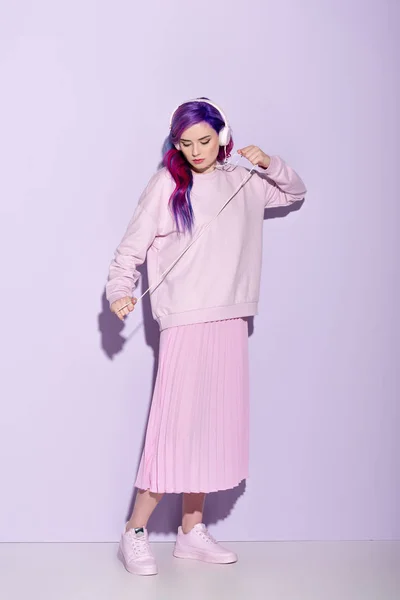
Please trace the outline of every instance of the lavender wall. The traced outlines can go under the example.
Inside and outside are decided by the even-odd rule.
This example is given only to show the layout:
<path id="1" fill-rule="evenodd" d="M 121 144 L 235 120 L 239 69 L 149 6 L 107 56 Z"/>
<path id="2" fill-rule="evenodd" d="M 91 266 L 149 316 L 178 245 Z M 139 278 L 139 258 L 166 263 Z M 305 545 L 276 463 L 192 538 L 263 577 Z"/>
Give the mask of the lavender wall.
<path id="1" fill-rule="evenodd" d="M 253 143 L 286 159 L 305 179 L 310 193 L 302 209 L 285 216 L 273 214 L 265 223 L 264 264 L 260 308 L 250 339 L 252 383 L 251 476 L 240 489 L 208 497 L 206 518 L 214 534 L 224 540 L 392 539 L 400 536 L 398 508 L 400 502 L 399 381 L 399 249 L 396 237 L 400 215 L 398 186 L 399 134 L 399 4 L 394 1 L 297 0 L 189 3 L 183 0 L 136 2 L 22 0 L 4 5 L 0 22 L 1 41 L 0 182 L 1 208 L 1 387 L 2 409 L 0 428 L 1 491 L 0 532 L 2 541 L 116 541 L 129 508 L 150 400 L 158 333 L 145 303 L 123 326 L 108 313 L 103 294 L 109 261 L 133 211 L 139 195 L 157 165 L 171 110 L 181 101 L 205 94 L 224 106 L 234 129 L 237 147 Z M 165 499 L 150 524 L 156 540 L 171 539 L 179 514 L 178 496 Z"/>

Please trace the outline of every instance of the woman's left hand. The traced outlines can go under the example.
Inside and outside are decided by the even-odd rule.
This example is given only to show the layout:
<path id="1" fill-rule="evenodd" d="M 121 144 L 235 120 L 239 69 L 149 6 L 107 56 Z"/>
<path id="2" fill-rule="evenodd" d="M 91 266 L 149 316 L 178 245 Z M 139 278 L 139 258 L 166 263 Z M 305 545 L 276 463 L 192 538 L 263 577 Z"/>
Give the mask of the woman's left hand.
<path id="1" fill-rule="evenodd" d="M 237 151 L 240 155 L 244 157 L 248 160 L 254 165 L 256 165 L 266 169 L 269 167 L 270 161 L 270 157 L 262 151 L 258 146 L 251 145 Z"/>

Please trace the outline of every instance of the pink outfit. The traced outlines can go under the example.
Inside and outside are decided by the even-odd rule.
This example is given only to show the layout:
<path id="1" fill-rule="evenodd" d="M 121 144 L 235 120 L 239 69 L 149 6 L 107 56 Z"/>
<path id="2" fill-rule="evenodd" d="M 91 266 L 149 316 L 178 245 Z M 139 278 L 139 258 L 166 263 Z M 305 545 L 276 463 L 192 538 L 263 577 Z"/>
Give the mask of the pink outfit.
<path id="1" fill-rule="evenodd" d="M 161 329 L 182 325 L 257 315 L 262 257 L 263 220 L 265 208 L 288 205 L 305 197 L 306 189 L 300 177 L 280 157 L 272 156 L 270 166 L 261 173 L 256 172 L 196 243 L 186 253 L 151 295 L 152 312 Z M 110 304 L 123 297 L 132 295 L 139 276 L 137 267 L 147 259 L 150 286 L 157 282 L 161 274 L 179 255 L 192 239 L 189 234 L 178 234 L 168 203 L 169 198 L 176 185 L 167 170 L 162 169 L 153 176 L 143 194 L 110 266 L 106 292 Z M 210 173 L 193 175 L 194 180 L 191 197 L 195 219 L 194 236 L 198 235 L 202 228 L 212 219 L 248 173 L 246 169 L 239 167 L 231 172 L 216 169 Z"/>
<path id="2" fill-rule="evenodd" d="M 149 489 L 154 492 L 210 492 L 234 487 L 248 475 L 249 431 L 248 324 L 243 318 L 169 328 L 161 332 L 159 366 L 149 419 L 144 449 L 135 486 L 141 489 Z"/>
<path id="3" fill-rule="evenodd" d="M 262 257 L 264 208 L 288 205 L 303 198 L 306 190 L 301 178 L 279 157 L 273 156 L 269 167 L 262 173 L 255 173 L 201 237 L 186 253 L 151 295 L 152 312 L 161 329 L 159 365 L 144 448 L 137 476 L 136 487 L 157 492 L 210 492 L 234 487 L 248 475 L 249 433 L 248 328 L 243 318 L 257 314 Z M 137 266 L 147 260 L 150 285 L 158 282 L 160 275 L 180 254 L 192 239 L 190 234 L 179 236 L 167 201 L 176 186 L 168 171 L 164 168 L 152 178 L 142 196 L 111 264 L 106 289 L 110 304 L 126 296 L 131 297 L 139 276 Z M 195 219 L 193 236 L 197 235 L 212 219 L 249 173 L 240 167 L 231 172 L 218 170 L 205 174 L 195 174 L 191 197 Z M 181 537 L 181 554 L 191 553 L 188 537 Z M 209 544 L 201 534 L 192 543 Z"/>

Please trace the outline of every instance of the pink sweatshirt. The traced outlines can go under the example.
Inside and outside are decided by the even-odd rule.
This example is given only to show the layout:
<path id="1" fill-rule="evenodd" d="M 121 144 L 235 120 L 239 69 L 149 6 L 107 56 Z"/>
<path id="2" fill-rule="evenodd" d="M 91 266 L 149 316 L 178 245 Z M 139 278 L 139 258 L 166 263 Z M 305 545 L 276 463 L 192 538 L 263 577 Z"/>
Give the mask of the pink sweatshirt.
<path id="1" fill-rule="evenodd" d="M 265 208 L 288 205 L 305 197 L 306 189 L 300 177 L 279 156 L 272 156 L 270 166 L 261 173 L 256 172 L 205 232 L 182 257 L 151 295 L 152 312 L 161 329 L 181 325 L 257 315 L 262 259 L 263 220 Z M 149 285 L 156 283 L 161 275 L 193 239 L 189 234 L 178 234 L 167 200 L 175 188 L 175 182 L 164 167 L 154 175 L 145 189 L 111 264 L 106 289 L 107 298 L 110 304 L 126 296 L 131 297 L 140 275 L 136 268 L 147 259 Z M 230 172 L 217 169 L 207 174 L 193 174 L 194 181 L 191 196 L 194 215 L 194 237 L 213 218 L 248 173 L 242 166 Z"/>

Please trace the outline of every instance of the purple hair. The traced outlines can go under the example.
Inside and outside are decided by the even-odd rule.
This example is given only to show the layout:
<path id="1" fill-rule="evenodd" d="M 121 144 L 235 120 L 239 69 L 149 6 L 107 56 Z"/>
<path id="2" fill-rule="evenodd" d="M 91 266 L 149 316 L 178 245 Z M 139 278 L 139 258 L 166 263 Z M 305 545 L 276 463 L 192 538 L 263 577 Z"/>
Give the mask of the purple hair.
<path id="1" fill-rule="evenodd" d="M 175 182 L 176 186 L 169 200 L 178 231 L 192 232 L 194 217 L 190 195 L 193 184 L 193 174 L 189 163 L 181 152 L 175 148 L 174 144 L 179 142 L 183 132 L 190 127 L 201 122 L 207 122 L 218 134 L 225 124 L 223 118 L 217 109 L 205 102 L 191 101 L 183 104 L 177 109 L 173 116 L 170 134 L 163 159 L 163 164 L 169 171 Z M 225 158 L 225 150 L 221 146 L 217 158 L 218 162 L 222 163 Z M 233 142 L 231 138 L 226 148 L 226 155 L 229 156 L 233 147 Z"/>

